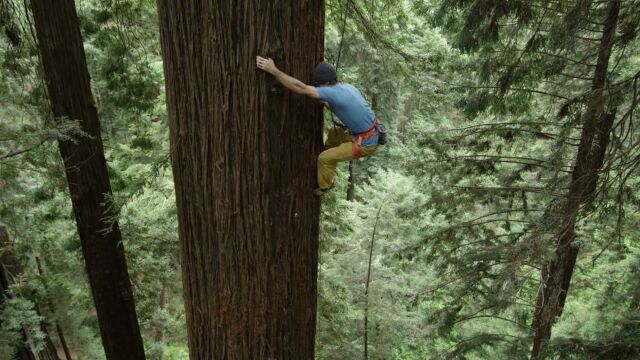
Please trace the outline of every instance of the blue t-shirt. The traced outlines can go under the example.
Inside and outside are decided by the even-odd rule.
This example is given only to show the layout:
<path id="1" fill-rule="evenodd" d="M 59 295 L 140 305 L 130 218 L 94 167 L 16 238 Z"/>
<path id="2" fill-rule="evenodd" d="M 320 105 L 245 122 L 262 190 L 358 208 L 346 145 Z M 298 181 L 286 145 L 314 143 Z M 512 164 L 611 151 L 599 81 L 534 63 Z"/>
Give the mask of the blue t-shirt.
<path id="1" fill-rule="evenodd" d="M 352 85 L 344 83 L 340 83 L 332 86 L 324 86 L 316 88 L 320 97 L 320 100 L 328 103 L 332 112 L 347 126 L 352 133 L 362 133 L 368 131 L 372 127 L 376 117 L 373 111 L 357 89 Z M 362 146 L 367 147 L 376 145 L 378 140 L 378 133 L 372 137 L 363 141 Z"/>

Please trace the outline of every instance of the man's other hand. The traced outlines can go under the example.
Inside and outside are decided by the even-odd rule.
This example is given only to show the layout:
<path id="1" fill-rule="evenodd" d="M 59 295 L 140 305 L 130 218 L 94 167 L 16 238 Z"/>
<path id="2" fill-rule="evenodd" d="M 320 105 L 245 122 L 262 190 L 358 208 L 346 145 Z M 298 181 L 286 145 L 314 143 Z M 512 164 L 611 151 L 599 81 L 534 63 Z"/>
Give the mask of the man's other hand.
<path id="1" fill-rule="evenodd" d="M 260 56 L 257 56 L 257 58 L 256 63 L 258 68 L 268 73 L 273 74 L 277 69 L 274 62 L 271 58 L 264 58 Z"/>

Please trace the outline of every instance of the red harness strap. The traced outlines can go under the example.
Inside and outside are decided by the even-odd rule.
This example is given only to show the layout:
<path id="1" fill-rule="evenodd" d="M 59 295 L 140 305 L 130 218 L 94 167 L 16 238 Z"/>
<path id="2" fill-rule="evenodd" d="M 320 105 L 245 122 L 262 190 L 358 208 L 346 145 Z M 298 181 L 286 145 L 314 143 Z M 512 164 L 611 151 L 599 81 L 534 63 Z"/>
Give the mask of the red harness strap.
<path id="1" fill-rule="evenodd" d="M 377 134 L 377 130 L 376 127 L 380 122 L 376 119 L 370 129 L 362 133 L 358 133 L 354 134 L 357 138 L 352 147 L 352 154 L 355 159 L 358 159 L 362 157 L 361 148 L 362 142 L 369 139 Z"/>

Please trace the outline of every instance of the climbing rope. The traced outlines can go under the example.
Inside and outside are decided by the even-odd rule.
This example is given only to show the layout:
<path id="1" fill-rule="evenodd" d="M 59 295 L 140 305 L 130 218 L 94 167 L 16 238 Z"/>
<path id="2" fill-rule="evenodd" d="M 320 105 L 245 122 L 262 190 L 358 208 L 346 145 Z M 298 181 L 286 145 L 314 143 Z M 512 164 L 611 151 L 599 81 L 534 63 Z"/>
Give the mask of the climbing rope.
<path id="1" fill-rule="evenodd" d="M 347 14 L 345 9 L 343 7 L 343 16 L 342 27 L 340 31 L 340 39 L 337 56 L 336 61 L 334 65 L 337 74 L 339 69 L 343 45 L 346 26 Z M 333 112 L 331 112 L 331 118 L 333 125 L 335 131 L 336 126 L 342 128 L 346 127 L 344 124 L 340 123 L 335 120 Z"/>

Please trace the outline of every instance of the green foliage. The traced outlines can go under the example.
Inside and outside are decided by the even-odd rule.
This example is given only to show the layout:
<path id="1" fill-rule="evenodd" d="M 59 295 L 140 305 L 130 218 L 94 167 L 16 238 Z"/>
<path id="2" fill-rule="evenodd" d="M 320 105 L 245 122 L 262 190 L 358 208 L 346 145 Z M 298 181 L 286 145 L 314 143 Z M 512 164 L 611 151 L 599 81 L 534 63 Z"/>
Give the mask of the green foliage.
<path id="1" fill-rule="evenodd" d="M 18 347 L 28 346 L 36 352 L 43 347 L 42 342 L 46 335 L 41 331 L 40 324 L 42 317 L 37 314 L 33 303 L 27 300 L 18 298 L 7 298 L 0 307 L 0 318 L 4 319 L 0 325 L 0 357 L 4 359 L 12 359 L 16 353 Z M 23 344 L 23 333 L 28 334 L 29 344 Z"/>
<path id="2" fill-rule="evenodd" d="M 347 164 L 339 165 L 336 188 L 322 200 L 317 335 L 317 359 L 361 359 L 364 351 L 365 284 L 374 227 L 375 232 L 368 300 L 369 359 L 419 360 L 448 358 L 475 359 L 528 359 L 532 323 L 542 264 L 555 256 L 554 244 L 581 130 L 592 98 L 593 61 L 605 12 L 603 2 L 577 0 L 568 2 L 435 0 L 389 1 L 331 0 L 327 1 L 326 58 L 335 64 L 340 59 L 339 78 L 358 87 L 390 130 L 390 144 L 371 157 L 355 162 L 355 201 L 347 201 Z M 147 354 L 149 359 L 186 359 L 187 354 L 174 189 L 171 173 L 164 82 L 154 1 L 90 1 L 77 2 L 94 96 L 99 112 L 113 193 L 114 216 L 121 228 Z M 21 340 L 19 329 L 27 328 L 34 347 L 54 323 L 60 325 L 77 358 L 103 359 L 98 329 L 62 165 L 56 147 L 56 139 L 84 136 L 71 121 L 50 118 L 34 45 L 21 2 L 13 0 L 0 4 L 0 221 L 9 228 L 24 271 L 18 287 L 20 295 L 4 304 L 0 329 L 0 358 L 9 358 Z M 624 0 L 604 98 L 606 109 L 617 109 L 612 139 L 594 198 L 580 213 L 575 241 L 581 249 L 567 301 L 546 351 L 547 358 L 577 359 L 638 358 L 640 246 L 638 242 L 638 132 L 633 122 L 637 105 L 638 56 L 638 2 Z"/>

